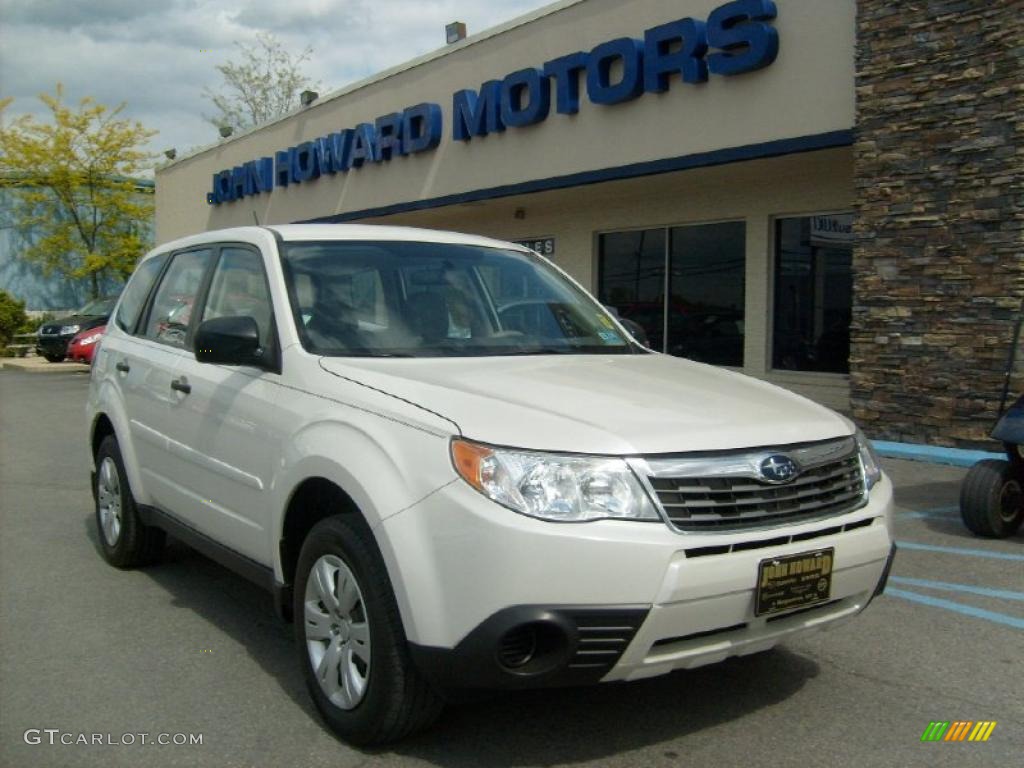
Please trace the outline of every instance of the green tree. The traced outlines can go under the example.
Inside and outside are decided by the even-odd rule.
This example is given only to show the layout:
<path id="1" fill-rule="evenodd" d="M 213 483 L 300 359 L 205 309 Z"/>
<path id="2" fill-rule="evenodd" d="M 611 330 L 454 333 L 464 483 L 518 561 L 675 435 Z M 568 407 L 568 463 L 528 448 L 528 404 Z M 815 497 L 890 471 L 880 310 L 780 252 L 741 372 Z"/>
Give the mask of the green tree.
<path id="1" fill-rule="evenodd" d="M 290 54 L 275 36 L 269 33 L 258 33 L 252 44 L 235 43 L 241 54 L 241 61 L 230 61 L 216 67 L 224 79 L 219 93 L 205 87 L 203 94 L 218 111 L 218 115 L 205 118 L 216 126 L 241 130 L 261 124 L 288 113 L 297 107 L 300 93 L 304 90 L 317 90 L 319 85 L 309 80 L 302 70 L 302 65 L 310 60 L 314 49 L 307 47 L 297 55 Z"/>
<path id="2" fill-rule="evenodd" d="M 20 332 L 22 327 L 26 324 L 27 318 L 24 310 L 25 306 L 23 302 L 17 300 L 6 291 L 0 289 L 0 348 L 6 347 L 11 341 L 14 335 Z"/>
<path id="3" fill-rule="evenodd" d="M 92 298 L 98 297 L 103 279 L 113 277 L 127 278 L 151 241 L 152 195 L 141 189 L 136 178 L 153 158 L 143 147 L 155 133 L 140 123 L 120 117 L 124 104 L 112 109 L 84 97 L 75 108 L 64 104 L 62 85 L 56 85 L 55 93 L 38 96 L 50 112 L 50 121 L 42 122 L 27 114 L 6 123 L 4 113 L 13 100 L 0 100 L 0 183 L 18 188 L 10 212 L 10 226 L 26 235 L 21 257 L 41 265 L 46 276 L 56 273 L 69 280 L 89 279 Z"/>

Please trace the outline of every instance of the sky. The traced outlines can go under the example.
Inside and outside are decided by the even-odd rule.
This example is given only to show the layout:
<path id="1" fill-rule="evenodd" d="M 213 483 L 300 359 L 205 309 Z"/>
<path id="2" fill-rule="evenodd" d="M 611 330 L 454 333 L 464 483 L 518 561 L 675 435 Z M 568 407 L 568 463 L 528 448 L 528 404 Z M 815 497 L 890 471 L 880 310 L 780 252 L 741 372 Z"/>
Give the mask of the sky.
<path id="1" fill-rule="evenodd" d="M 204 86 L 215 90 L 222 81 L 216 65 L 241 58 L 234 43 L 251 41 L 259 31 L 273 32 L 295 55 L 311 45 L 314 54 L 303 69 L 325 94 L 387 68 L 444 46 L 444 26 L 455 20 L 466 22 L 470 36 L 547 4 L 548 0 L 263 0 L 0 0 L 0 97 L 15 97 L 5 119 L 29 112 L 43 118 L 46 111 L 36 96 L 63 83 L 69 104 L 87 96 L 112 107 L 125 102 L 124 115 L 160 132 L 149 148 L 158 153 L 174 146 L 180 154 L 218 140 L 216 129 L 203 118 L 217 112 L 203 96 Z"/>

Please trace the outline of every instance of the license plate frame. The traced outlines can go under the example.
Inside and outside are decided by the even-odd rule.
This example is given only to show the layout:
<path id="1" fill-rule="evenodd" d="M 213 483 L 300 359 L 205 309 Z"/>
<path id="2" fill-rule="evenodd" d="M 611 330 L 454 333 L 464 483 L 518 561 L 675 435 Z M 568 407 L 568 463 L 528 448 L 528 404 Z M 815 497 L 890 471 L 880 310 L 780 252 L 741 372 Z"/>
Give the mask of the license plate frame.
<path id="1" fill-rule="evenodd" d="M 764 559 L 759 562 L 755 595 L 755 616 L 769 616 L 792 610 L 810 607 L 830 601 L 834 558 L 834 547 L 826 547 L 795 554 Z"/>

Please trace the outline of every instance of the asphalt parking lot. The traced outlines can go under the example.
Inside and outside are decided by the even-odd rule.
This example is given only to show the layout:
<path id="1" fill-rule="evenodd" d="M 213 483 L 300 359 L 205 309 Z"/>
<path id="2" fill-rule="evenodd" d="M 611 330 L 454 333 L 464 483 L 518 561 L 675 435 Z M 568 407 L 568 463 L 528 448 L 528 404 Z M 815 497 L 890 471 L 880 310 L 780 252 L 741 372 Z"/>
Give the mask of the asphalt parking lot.
<path id="1" fill-rule="evenodd" d="M 825 764 L 835 766 L 1019 766 L 1024 744 L 1024 533 L 1003 542 L 975 539 L 961 526 L 955 506 L 963 470 L 908 462 L 885 462 L 897 486 L 899 553 L 888 593 L 850 624 L 795 641 L 765 654 L 637 683 L 509 695 L 453 706 L 431 732 L 372 754 L 351 750 L 322 727 L 304 690 L 288 627 L 277 621 L 266 593 L 180 545 L 172 546 L 162 566 L 124 573 L 105 565 L 96 549 L 83 412 L 87 374 L 0 371 L 0 766 L 427 766 L 696 766 Z M 202 734 L 202 745 L 130 745 L 73 744 L 25 743 L 28 729 L 56 729 L 62 734 L 111 734 L 115 741 L 127 734 Z M 997 721 L 987 743 L 921 743 L 921 734 L 932 720 Z"/>

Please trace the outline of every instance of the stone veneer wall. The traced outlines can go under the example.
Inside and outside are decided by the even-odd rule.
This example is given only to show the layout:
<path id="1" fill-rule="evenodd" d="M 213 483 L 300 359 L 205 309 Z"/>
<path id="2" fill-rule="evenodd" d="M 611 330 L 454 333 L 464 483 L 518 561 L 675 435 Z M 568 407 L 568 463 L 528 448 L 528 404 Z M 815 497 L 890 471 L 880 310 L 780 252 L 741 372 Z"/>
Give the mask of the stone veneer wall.
<path id="1" fill-rule="evenodd" d="M 856 81 L 857 121 L 855 152 L 857 208 L 851 360 L 851 396 L 854 416 L 873 438 L 962 447 L 997 447 L 986 439 L 996 417 L 1015 322 L 1020 315 L 1024 289 L 1024 0 L 858 0 Z M 1024 388 L 1019 364 L 1011 388 L 1020 395 Z"/>

